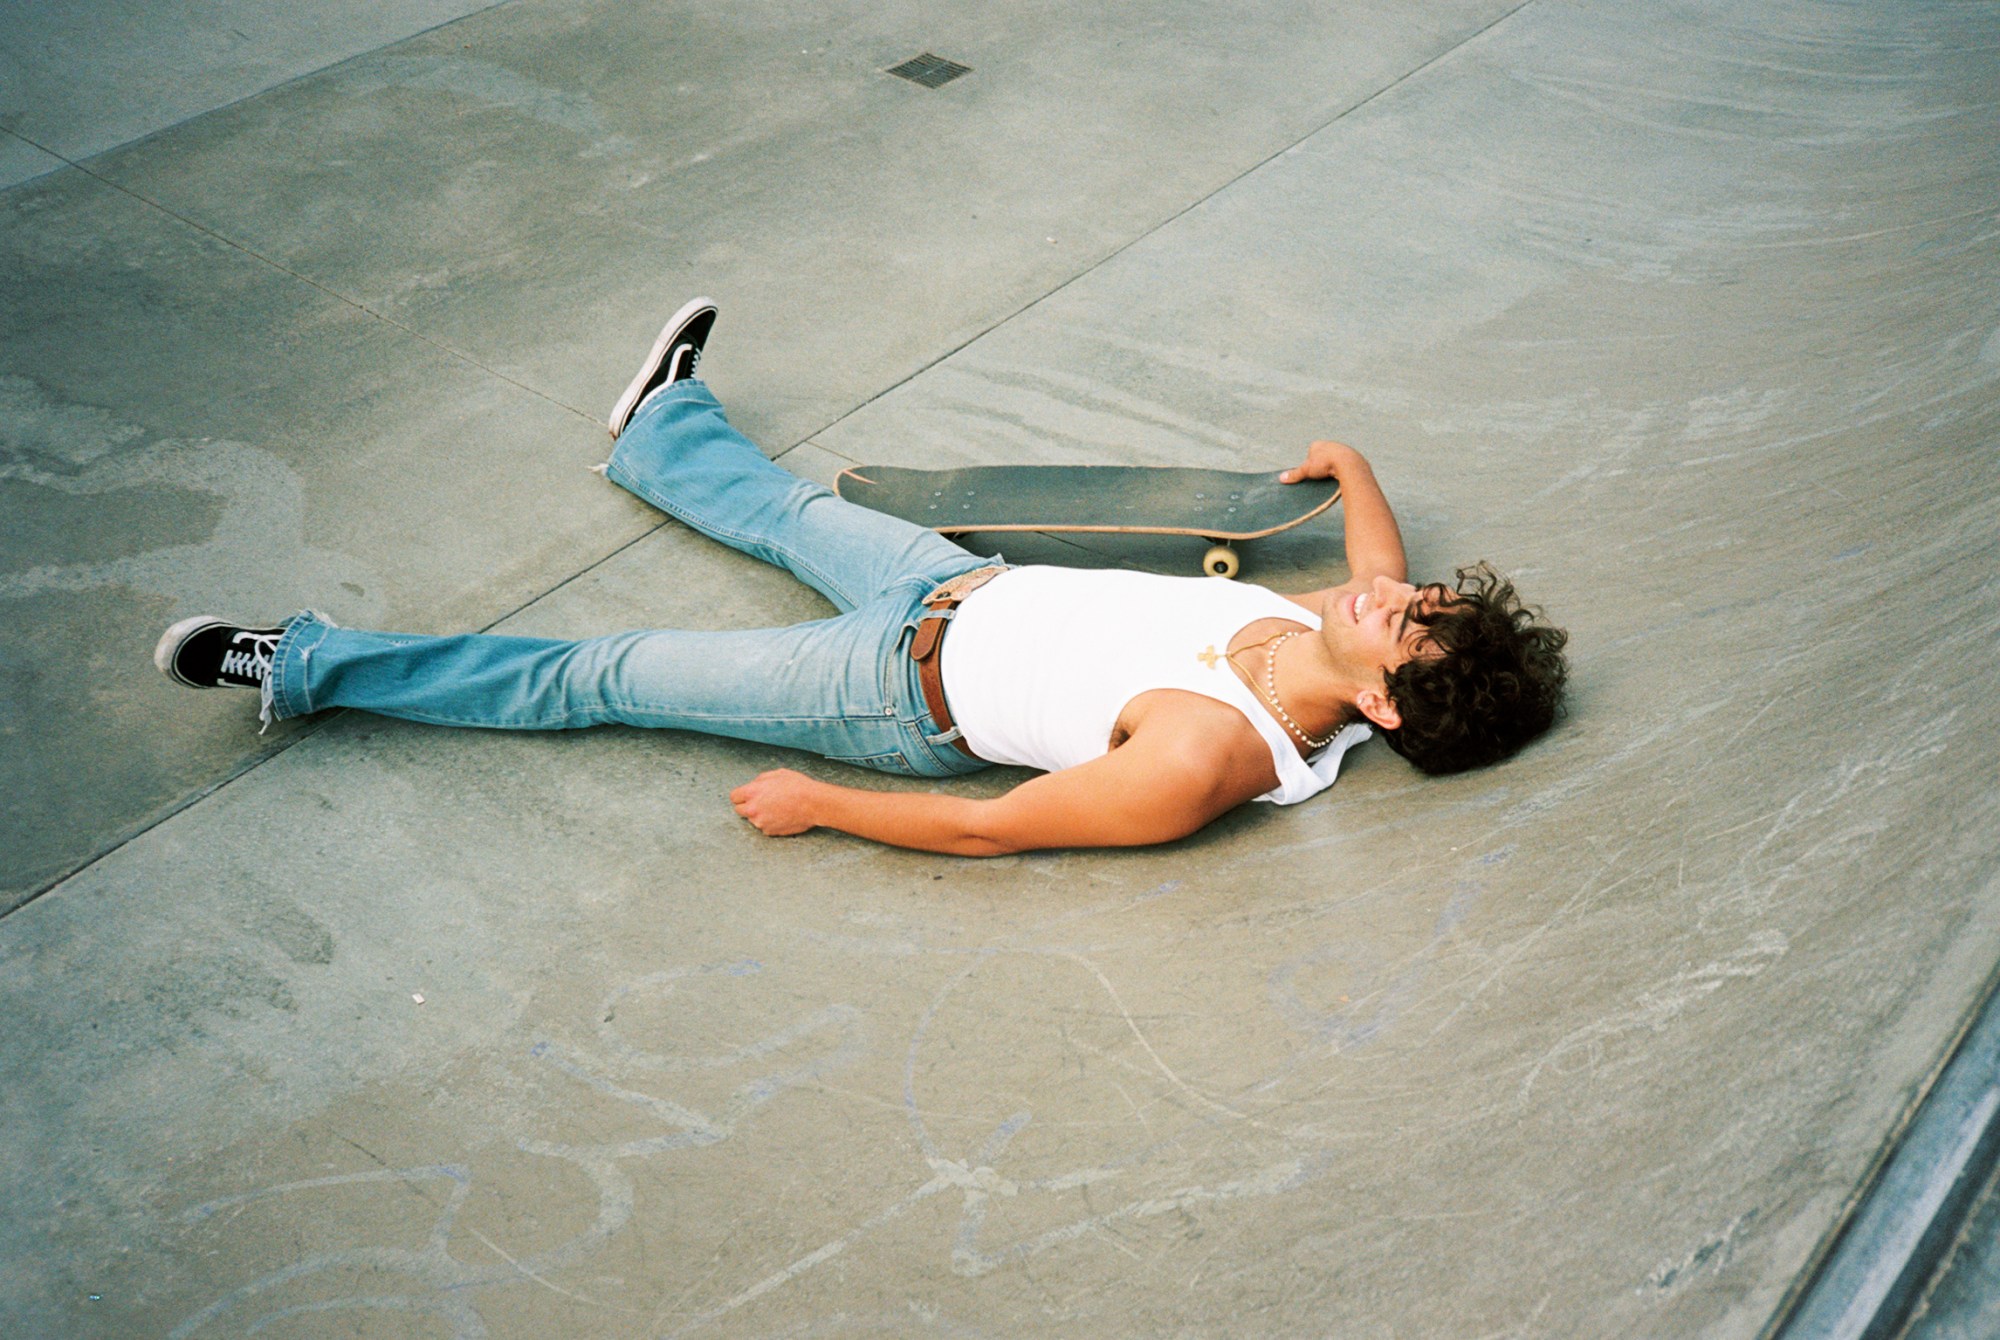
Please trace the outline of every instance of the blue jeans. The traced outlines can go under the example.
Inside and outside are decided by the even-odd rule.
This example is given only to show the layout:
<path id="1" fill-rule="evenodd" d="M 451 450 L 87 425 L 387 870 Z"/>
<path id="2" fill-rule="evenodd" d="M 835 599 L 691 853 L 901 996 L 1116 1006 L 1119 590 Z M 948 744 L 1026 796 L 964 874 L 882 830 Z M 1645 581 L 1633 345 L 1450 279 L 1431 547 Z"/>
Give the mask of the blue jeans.
<path id="1" fill-rule="evenodd" d="M 660 391 L 642 405 L 615 445 L 606 476 L 674 517 L 729 545 L 787 569 L 831 600 L 842 612 L 835 617 L 767 631 L 637 631 L 579 641 L 478 634 L 437 637 L 346 630 L 309 611 L 288 622 L 266 683 L 267 706 L 278 719 L 341 706 L 435 724 L 516 729 L 565 729 L 612 723 L 691 730 L 799 749 L 892 773 L 935 777 L 969 773 L 987 765 L 958 750 L 930 717 L 908 649 L 926 595 L 940 582 L 988 562 L 931 531 L 851 504 L 776 465 L 729 425 L 717 400 L 701 381 L 687 378 Z"/>

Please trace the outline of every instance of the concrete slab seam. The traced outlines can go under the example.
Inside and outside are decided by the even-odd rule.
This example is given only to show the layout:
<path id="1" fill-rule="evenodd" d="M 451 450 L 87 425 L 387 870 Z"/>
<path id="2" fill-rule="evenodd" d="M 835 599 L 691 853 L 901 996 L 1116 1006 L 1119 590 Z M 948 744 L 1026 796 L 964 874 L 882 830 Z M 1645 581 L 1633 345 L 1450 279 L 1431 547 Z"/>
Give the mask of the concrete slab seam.
<path id="1" fill-rule="evenodd" d="M 342 293 L 154 200 L 26 138 L 17 136 L 25 143 L 61 159 L 65 164 L 92 180 L 158 212 L 179 223 L 293 279 L 444 354 L 595 425 L 603 426 L 600 417 L 556 398 L 483 363 L 464 352 L 432 338 Z"/>
<path id="2" fill-rule="evenodd" d="M 130 830 L 33 891 L 12 908 L 0 910 L 0 922 L 16 914 L 122 848 L 315 736 L 326 726 L 347 714 L 347 709 L 337 708 L 319 714 L 294 737 L 244 763 L 226 776 L 200 788 L 151 820 Z M 552 585 L 472 631 L 486 633 L 569 586 L 675 522 L 668 517 Z"/>
<path id="3" fill-rule="evenodd" d="M 1524 1 L 1420 64 L 1342 109 L 1328 119 L 1131 238 L 1050 289 L 978 331 L 808 434 L 805 442 L 838 426 L 850 417 L 967 348 L 979 340 L 1080 281 L 1201 206 L 1255 174 L 1355 112 L 1362 109 L 1484 37 L 1537 1 Z"/>
<path id="4" fill-rule="evenodd" d="M 368 58 L 390 48 L 444 29 L 491 11 L 514 4 L 517 0 L 495 0 L 491 4 L 433 25 L 400 35 L 392 41 L 281 80 L 151 130 L 146 133 L 96 151 L 90 157 L 117 152 L 218 112 L 224 111 L 347 64 Z M 9 134 L 68 167 L 81 167 L 76 160 L 9 129 Z M 9 184 L 7 190 L 30 183 L 61 169 L 57 167 Z"/>

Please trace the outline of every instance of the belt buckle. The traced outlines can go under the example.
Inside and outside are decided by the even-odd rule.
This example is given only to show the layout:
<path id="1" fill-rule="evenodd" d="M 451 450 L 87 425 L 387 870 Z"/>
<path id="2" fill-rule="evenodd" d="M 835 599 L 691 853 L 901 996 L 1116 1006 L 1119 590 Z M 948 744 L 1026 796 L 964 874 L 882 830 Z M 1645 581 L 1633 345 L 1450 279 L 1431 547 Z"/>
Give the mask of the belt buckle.
<path id="1" fill-rule="evenodd" d="M 959 601 L 1007 569 L 1001 565 L 990 565 L 960 574 L 939 585 L 924 598 L 924 605 L 932 605 L 941 600 Z"/>

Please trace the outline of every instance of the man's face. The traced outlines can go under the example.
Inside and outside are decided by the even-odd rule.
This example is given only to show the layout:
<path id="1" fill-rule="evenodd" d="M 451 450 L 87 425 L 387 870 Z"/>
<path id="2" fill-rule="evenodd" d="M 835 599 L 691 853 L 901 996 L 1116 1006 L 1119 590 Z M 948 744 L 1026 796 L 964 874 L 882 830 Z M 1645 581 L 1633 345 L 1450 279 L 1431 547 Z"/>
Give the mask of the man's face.
<path id="1" fill-rule="evenodd" d="M 1381 683 L 1389 673 L 1425 652 L 1425 628 L 1410 617 L 1414 612 L 1434 610 L 1442 598 L 1439 587 L 1421 587 L 1379 576 L 1362 589 L 1343 591 L 1325 610 L 1323 631 L 1338 658 L 1354 673 Z"/>

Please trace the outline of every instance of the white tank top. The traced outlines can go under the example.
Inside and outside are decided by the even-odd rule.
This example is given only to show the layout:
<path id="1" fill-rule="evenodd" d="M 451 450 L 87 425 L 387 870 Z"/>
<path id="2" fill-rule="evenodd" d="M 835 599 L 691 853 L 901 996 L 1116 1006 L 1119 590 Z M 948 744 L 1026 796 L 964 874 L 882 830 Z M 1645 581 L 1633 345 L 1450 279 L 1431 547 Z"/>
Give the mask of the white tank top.
<path id="1" fill-rule="evenodd" d="M 1132 572 L 1028 566 L 1010 569 L 981 586 L 960 604 L 943 642 L 942 677 L 951 717 L 976 755 L 992 762 L 1055 771 L 1107 754 L 1116 722 L 1131 699 L 1153 689 L 1177 689 L 1198 693 L 1238 708 L 1265 739 L 1272 755 L 1280 785 L 1258 799 L 1284 804 L 1301 802 L 1332 784 L 1345 750 L 1371 735 L 1366 724 L 1349 725 L 1309 761 L 1302 760 L 1286 732 L 1223 658 L 1233 636 L 1260 618 L 1284 618 L 1317 630 L 1318 616 L 1266 588 L 1211 578 L 1179 578 Z"/>

